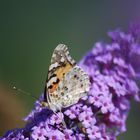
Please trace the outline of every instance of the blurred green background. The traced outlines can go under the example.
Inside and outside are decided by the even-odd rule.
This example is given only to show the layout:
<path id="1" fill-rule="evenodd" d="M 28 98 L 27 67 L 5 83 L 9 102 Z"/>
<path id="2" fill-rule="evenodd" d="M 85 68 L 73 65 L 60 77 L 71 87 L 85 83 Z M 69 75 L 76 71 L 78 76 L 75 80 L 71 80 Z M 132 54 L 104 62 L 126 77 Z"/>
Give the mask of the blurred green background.
<path id="1" fill-rule="evenodd" d="M 5 0 L 1 0 L 0 3 L 0 81 L 8 86 L 13 84 L 22 89 L 29 92 L 38 97 L 44 89 L 44 84 L 47 74 L 47 72 L 53 50 L 59 43 L 63 43 L 68 45 L 70 50 L 71 54 L 78 62 L 86 52 L 92 48 L 93 44 L 97 41 L 109 41 L 107 36 L 107 32 L 111 30 L 115 29 L 119 27 L 126 29 L 130 22 L 134 21 L 140 17 L 140 0 L 110 0 L 106 1 L 100 0 L 73 0 L 69 1 L 61 0 L 57 1 L 52 0 L 14 1 L 16 0 L 9 1 Z M 127 127 L 128 131 L 120 136 L 119 136 L 118 140 L 125 140 L 140 139 L 140 104 L 136 103 L 132 103 L 132 108 L 127 121 Z M 28 96 L 22 94 L 18 95 L 12 94 L 11 100 L 14 99 L 17 103 L 21 105 L 20 114 L 22 114 L 20 119 L 28 113 L 33 107 L 34 99 Z M 8 106 L 9 110 L 16 109 L 12 107 L 10 101 L 5 97 L 7 102 L 1 105 L 1 108 Z M 15 110 L 15 116 L 19 116 L 19 109 L 16 114 Z M 6 125 L 6 123 L 2 125 Z M 1 122 L 1 116 L 0 119 Z"/>

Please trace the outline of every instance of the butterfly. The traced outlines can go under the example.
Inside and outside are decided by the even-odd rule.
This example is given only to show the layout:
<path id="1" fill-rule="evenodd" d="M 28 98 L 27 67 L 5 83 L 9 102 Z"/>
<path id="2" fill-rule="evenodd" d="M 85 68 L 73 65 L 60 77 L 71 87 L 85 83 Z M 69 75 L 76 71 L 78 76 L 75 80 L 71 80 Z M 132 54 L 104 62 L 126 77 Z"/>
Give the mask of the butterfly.
<path id="1" fill-rule="evenodd" d="M 49 67 L 47 80 L 46 81 L 44 95 L 44 100 L 49 108 L 54 112 L 60 111 L 63 108 L 65 108 L 77 103 L 79 100 L 81 98 L 87 95 L 88 92 L 90 87 L 90 82 L 89 77 L 82 69 L 82 68 L 77 65 L 76 64 L 75 60 L 70 56 L 67 46 L 63 44 L 59 44 L 54 50 L 53 55 L 52 53 L 51 63 Z"/>

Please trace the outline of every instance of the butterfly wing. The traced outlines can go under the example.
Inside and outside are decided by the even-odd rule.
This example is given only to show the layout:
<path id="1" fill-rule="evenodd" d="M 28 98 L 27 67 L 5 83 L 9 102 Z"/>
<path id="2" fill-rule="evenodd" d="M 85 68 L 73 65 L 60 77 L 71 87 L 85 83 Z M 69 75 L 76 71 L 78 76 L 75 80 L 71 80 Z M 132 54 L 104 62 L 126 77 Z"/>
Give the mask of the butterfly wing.
<path id="1" fill-rule="evenodd" d="M 90 84 L 89 77 L 79 66 L 75 66 L 67 72 L 59 83 L 57 88 L 54 93 L 55 94 L 59 93 L 57 97 L 57 98 L 52 97 L 51 100 L 51 108 L 54 110 L 59 110 L 63 107 L 64 108 L 72 105 L 78 102 L 78 100 L 86 95 L 89 90 Z"/>
<path id="2" fill-rule="evenodd" d="M 58 86 L 59 83 L 62 79 L 65 74 L 66 73 L 76 64 L 74 60 L 73 60 L 69 54 L 69 52 L 67 46 L 63 44 L 59 44 L 55 49 L 52 56 L 51 63 L 49 67 L 48 76 L 48 80 L 47 78 L 46 85 L 44 95 L 44 96 L 49 104 L 52 102 L 53 98 L 58 96 L 57 94 L 53 94 L 56 92 L 54 92 Z"/>
<path id="3" fill-rule="evenodd" d="M 67 107 L 72 105 L 78 102 L 78 100 L 86 95 L 89 90 L 90 85 L 89 76 L 78 66 L 74 66 L 64 77 L 63 79 L 64 87 L 61 88 L 61 92 L 63 92 L 66 94 L 62 95 L 61 96 L 61 101 L 60 101 L 62 105 L 62 107 Z M 61 87 L 59 83 L 59 88 Z"/>

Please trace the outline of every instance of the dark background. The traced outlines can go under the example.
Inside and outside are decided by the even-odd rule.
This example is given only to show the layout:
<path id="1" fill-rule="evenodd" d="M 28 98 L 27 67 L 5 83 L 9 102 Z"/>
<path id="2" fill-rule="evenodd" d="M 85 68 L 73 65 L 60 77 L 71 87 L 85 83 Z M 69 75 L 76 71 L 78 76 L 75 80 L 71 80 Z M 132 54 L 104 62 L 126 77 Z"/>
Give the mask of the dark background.
<path id="1" fill-rule="evenodd" d="M 1 0 L 0 3 L 0 82 L 8 87 L 9 87 L 13 84 L 22 89 L 29 92 L 38 97 L 43 90 L 48 68 L 53 50 L 59 43 L 63 43 L 69 45 L 70 52 L 73 57 L 78 62 L 86 52 L 91 49 L 94 43 L 98 41 L 104 41 L 109 42 L 107 35 L 107 31 L 113 30 L 120 27 L 126 30 L 129 24 L 134 21 L 140 17 L 140 0 L 119 0 L 115 1 L 111 0 L 106 1 L 98 0 L 71 0 L 67 1 L 61 0 L 48 0 L 18 1 L 12 0 L 14 1 Z M 121 140 L 125 140 L 140 139 L 140 121 L 139 123 L 140 115 L 140 105 L 137 103 L 133 103 L 132 108 L 127 121 L 127 132 L 121 135 L 118 139 Z M 26 116 L 33 106 L 34 101 L 36 100 L 31 97 L 20 94 L 21 95 L 10 94 L 11 99 L 4 97 L 6 102 L 1 105 L 1 108 L 6 108 L 6 107 L 10 110 L 16 110 L 16 107 L 11 106 L 11 100 L 14 100 L 16 103 L 21 105 L 20 109 L 12 113 L 16 116 L 18 116 L 20 110 L 21 117 Z M 8 126 L 6 125 L 10 123 L 6 121 L 3 125 Z M 0 114 L 0 123 L 3 114 Z M 2 127 L 0 133 L 3 133 Z M 10 128 L 14 128 L 11 124 Z M 9 119 L 10 121 L 10 114 Z"/>

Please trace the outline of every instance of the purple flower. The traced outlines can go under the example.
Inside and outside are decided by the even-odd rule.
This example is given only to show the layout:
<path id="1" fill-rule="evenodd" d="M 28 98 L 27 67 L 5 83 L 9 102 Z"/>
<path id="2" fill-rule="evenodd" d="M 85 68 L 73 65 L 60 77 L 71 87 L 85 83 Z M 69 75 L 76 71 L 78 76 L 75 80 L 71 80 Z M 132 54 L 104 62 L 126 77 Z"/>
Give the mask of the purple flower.
<path id="1" fill-rule="evenodd" d="M 83 111 L 79 114 L 79 118 L 78 118 L 80 122 L 82 122 L 83 127 L 87 128 L 90 127 L 90 126 L 95 124 L 96 123 L 96 119 L 94 118 L 93 113 L 90 107 L 88 108 L 87 106 L 83 106 Z"/>
<path id="2" fill-rule="evenodd" d="M 49 122 L 50 120 L 50 124 L 55 125 L 53 124 L 58 124 L 62 123 L 63 119 L 63 117 L 64 117 L 62 113 L 61 113 L 56 114 L 58 115 L 54 114 L 51 116 Z"/>
<path id="3" fill-rule="evenodd" d="M 68 118 L 74 119 L 78 117 L 80 110 L 80 109 L 82 106 L 82 104 L 75 104 L 75 105 L 71 107 L 63 113 L 68 116 L 70 117 Z"/>
<path id="4" fill-rule="evenodd" d="M 61 131 L 57 130 L 52 130 L 50 131 L 48 132 L 50 133 L 46 133 L 46 137 L 50 139 L 48 140 L 60 140 L 64 139 L 65 136 L 64 135 Z"/>
<path id="5" fill-rule="evenodd" d="M 16 129 L 12 131 L 7 132 L 0 140 L 13 140 L 17 139 L 24 140 L 32 139 L 51 140 L 88 140 L 86 139 L 95 140 L 115 140 L 118 135 L 126 131 L 126 121 L 130 108 L 130 102 L 132 98 L 136 101 L 140 101 L 139 92 L 139 88 L 136 83 L 140 78 L 140 61 L 140 26 L 134 25 L 129 28 L 127 33 L 120 30 L 113 31 L 108 33 L 111 40 L 110 44 L 107 44 L 99 42 L 95 43 L 93 49 L 80 61 L 78 65 L 83 68 L 90 78 L 91 85 L 89 93 L 84 97 L 80 99 L 78 103 L 64 109 L 56 114 L 47 108 L 42 108 L 41 102 L 43 99 L 43 95 L 36 101 L 34 109 L 31 112 L 24 120 L 28 122 L 25 128 L 20 129 Z"/>
<path id="6" fill-rule="evenodd" d="M 46 140 L 45 134 L 46 136 L 47 130 L 45 128 L 41 128 L 36 126 L 31 129 L 33 130 L 31 135 L 34 140 L 39 140 L 37 139 Z"/>
<path id="7" fill-rule="evenodd" d="M 102 137 L 98 127 L 93 125 L 92 128 L 88 128 L 87 130 L 88 138 L 91 140 L 96 140 L 101 138 Z"/>

